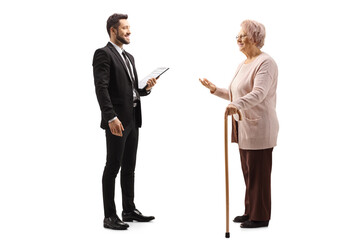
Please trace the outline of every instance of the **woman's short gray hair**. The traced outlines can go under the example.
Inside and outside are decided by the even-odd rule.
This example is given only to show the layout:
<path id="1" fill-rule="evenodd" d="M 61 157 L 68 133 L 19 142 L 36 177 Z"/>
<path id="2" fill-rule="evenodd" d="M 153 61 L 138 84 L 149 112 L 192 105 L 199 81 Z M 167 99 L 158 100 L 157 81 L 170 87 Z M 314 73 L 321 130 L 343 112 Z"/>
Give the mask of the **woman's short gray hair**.
<path id="1" fill-rule="evenodd" d="M 249 38 L 249 39 L 253 41 L 260 50 L 263 47 L 266 33 L 264 25 L 260 23 L 253 20 L 244 20 L 241 24 L 241 26 Z"/>

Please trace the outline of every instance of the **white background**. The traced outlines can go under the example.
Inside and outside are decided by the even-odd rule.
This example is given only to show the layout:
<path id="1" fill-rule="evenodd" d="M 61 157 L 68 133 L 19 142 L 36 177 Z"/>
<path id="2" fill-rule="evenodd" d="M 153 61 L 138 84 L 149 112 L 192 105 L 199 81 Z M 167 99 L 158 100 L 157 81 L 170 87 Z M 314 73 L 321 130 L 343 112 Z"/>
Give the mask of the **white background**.
<path id="1" fill-rule="evenodd" d="M 277 109 L 280 125 L 278 144 L 273 153 L 272 198 L 272 219 L 268 228 L 252 230 L 239 229 L 239 225 L 231 222 L 230 229 L 232 239 L 315 239 L 331 237 L 358 239 L 359 197 L 359 109 L 358 89 L 359 75 L 359 13 L 354 1 L 265 1 L 66 1 L 2 1 L 0 5 L 0 55 L 1 77 L 0 97 L 1 115 L 0 133 L 1 139 L 0 162 L 0 239 L 223 239 L 225 232 L 225 198 L 224 181 L 223 114 L 228 102 L 211 95 L 198 81 L 198 77 L 206 77 L 220 87 L 228 87 L 238 64 L 245 58 L 238 49 L 235 39 L 241 22 L 246 19 L 253 19 L 265 24 L 267 35 L 263 49 L 274 58 L 279 68 Z M 106 19 L 115 12 L 128 14 L 132 32 L 131 43 L 125 48 L 135 56 L 136 65 L 140 79 L 159 66 L 167 66 L 171 69 L 161 77 L 150 96 L 143 98 L 143 125 L 141 129 L 136 174 L 136 205 L 146 215 L 153 215 L 157 218 L 152 223 L 132 223 L 127 231 L 109 231 L 102 227 L 103 216 L 101 182 L 106 153 L 104 132 L 99 128 L 100 112 L 95 95 L 91 65 L 94 51 L 107 44 Z M 237 145 L 230 144 L 230 219 L 243 213 L 244 186 Z M 116 199 L 119 216 L 121 212 L 120 185 L 117 178 Z"/>

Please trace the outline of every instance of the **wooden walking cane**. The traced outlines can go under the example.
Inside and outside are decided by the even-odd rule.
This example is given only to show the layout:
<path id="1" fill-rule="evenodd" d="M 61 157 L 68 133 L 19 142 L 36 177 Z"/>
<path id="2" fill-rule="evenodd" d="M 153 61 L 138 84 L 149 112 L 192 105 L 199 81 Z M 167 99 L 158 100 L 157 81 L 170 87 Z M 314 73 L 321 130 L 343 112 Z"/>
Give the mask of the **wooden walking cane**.
<path id="1" fill-rule="evenodd" d="M 226 231 L 225 236 L 226 238 L 230 238 L 229 225 L 229 182 L 228 163 L 228 117 L 227 111 L 225 111 L 224 124 L 224 133 L 225 153 L 225 174 L 226 194 Z M 240 120 L 242 119 L 241 114 L 239 110 L 237 110 L 237 113 L 239 117 L 239 121 Z"/>
<path id="2" fill-rule="evenodd" d="M 226 238 L 230 238 L 229 225 L 229 185 L 228 166 L 228 123 L 227 112 L 225 112 L 224 125 L 224 131 L 225 153 L 225 175 L 226 193 L 226 231 L 225 236 Z"/>

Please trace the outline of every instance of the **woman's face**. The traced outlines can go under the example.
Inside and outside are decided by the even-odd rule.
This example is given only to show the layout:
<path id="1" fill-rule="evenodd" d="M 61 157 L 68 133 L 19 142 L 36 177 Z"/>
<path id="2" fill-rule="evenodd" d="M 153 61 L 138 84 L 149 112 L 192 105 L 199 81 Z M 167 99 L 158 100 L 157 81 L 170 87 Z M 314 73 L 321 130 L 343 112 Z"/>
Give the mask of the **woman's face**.
<path id="1" fill-rule="evenodd" d="M 237 37 L 236 36 L 238 47 L 239 45 L 239 50 L 243 52 L 244 53 L 248 51 L 254 44 L 248 37 L 245 31 L 241 28 L 239 33 Z"/>

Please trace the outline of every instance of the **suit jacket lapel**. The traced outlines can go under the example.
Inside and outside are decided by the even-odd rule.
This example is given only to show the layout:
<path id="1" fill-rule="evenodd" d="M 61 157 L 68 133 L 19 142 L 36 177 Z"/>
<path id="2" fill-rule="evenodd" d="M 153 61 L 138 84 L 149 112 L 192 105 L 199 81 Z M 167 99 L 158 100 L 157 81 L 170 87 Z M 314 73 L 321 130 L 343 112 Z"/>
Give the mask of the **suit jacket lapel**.
<path id="1" fill-rule="evenodd" d="M 131 82 L 131 78 L 127 69 L 126 64 L 123 59 L 120 55 L 119 53 L 111 43 L 110 42 L 107 44 L 107 48 L 108 46 L 112 52 L 116 55 L 120 62 L 121 62 L 124 69 L 129 78 L 130 83 Z M 134 67 L 134 71 L 135 73 L 135 69 Z"/>
<path id="2" fill-rule="evenodd" d="M 132 57 L 130 57 L 128 53 L 124 50 L 125 53 L 130 61 L 131 65 L 132 63 L 133 72 L 135 80 L 136 87 L 138 86 L 138 82 L 137 73 L 135 66 L 135 64 Z"/>

